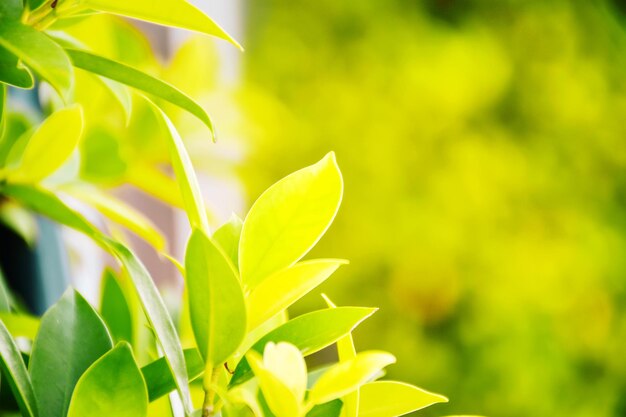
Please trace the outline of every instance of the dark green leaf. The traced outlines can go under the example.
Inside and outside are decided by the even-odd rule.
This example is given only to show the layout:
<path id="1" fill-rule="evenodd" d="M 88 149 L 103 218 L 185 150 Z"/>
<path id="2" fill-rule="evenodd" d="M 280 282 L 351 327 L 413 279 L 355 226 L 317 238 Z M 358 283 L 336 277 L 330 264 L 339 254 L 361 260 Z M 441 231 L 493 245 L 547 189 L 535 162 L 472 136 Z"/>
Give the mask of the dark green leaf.
<path id="1" fill-rule="evenodd" d="M 15 21 L 19 20 L 23 10 L 23 4 L 22 0 L 2 0 L 0 3 L 0 21 Z"/>
<path id="2" fill-rule="evenodd" d="M 11 299 L 8 287 L 1 269 L 0 270 L 0 312 L 9 312 L 11 309 Z"/>
<path id="3" fill-rule="evenodd" d="M 149 400 L 153 401 L 175 390 L 176 386 L 175 382 L 169 369 L 165 358 L 160 358 L 155 361 L 143 367 L 141 370 L 146 381 L 148 389 Z M 190 349 L 185 349 L 184 353 L 187 372 L 190 382 L 202 375 L 204 368 L 204 362 L 198 350 L 194 348 Z"/>
<path id="4" fill-rule="evenodd" d="M 299 316 L 280 326 L 263 337 L 253 345 L 252 349 L 261 353 L 268 342 L 288 342 L 299 348 L 304 355 L 310 355 L 332 344 L 350 332 L 359 324 L 376 311 L 375 309 L 359 307 L 340 307 L 333 309 L 325 309 L 312 312 Z M 254 375 L 245 357 L 237 367 L 230 383 L 230 387 L 243 383 Z"/>
<path id="5" fill-rule="evenodd" d="M 25 365 L 20 353 L 13 339 L 1 319 L 0 321 L 0 368 L 6 378 L 3 383 L 7 382 L 17 401 L 23 416 L 34 417 L 38 416 L 34 389 Z"/>
<path id="6" fill-rule="evenodd" d="M 101 314 L 115 342 L 123 341 L 132 342 L 133 340 L 132 318 L 130 309 L 126 298 L 119 282 L 112 270 L 108 269 L 104 272 L 102 279 L 101 302 Z"/>
<path id="7" fill-rule="evenodd" d="M 213 125 L 210 117 L 202 107 L 189 97 L 175 87 L 167 83 L 129 66 L 82 50 L 67 48 L 66 50 L 75 66 L 132 87 L 167 101 L 188 111 L 200 119 L 211 131 L 213 135 L 214 130 Z"/>
<path id="8" fill-rule="evenodd" d="M 46 0 L 25 0 L 25 2 L 28 7 L 29 12 L 30 11 L 33 11 L 37 9 L 46 3 Z"/>
<path id="9" fill-rule="evenodd" d="M 82 216 L 71 209 L 55 196 L 49 192 L 33 186 L 7 184 L 1 191 L 6 195 L 14 198 L 24 205 L 39 213 L 48 217 L 55 221 L 80 231 L 91 237 L 104 248 L 114 255 L 129 273 L 150 324 L 154 331 L 174 376 L 186 411 L 190 413 L 192 409 L 183 353 L 173 322 L 157 289 L 151 277 L 143 264 L 127 247 L 106 237 Z"/>
<path id="10" fill-rule="evenodd" d="M 22 88 L 29 89 L 34 86 L 34 80 L 32 75 L 28 69 L 20 66 L 17 56 L 12 53 L 4 47 L 0 46 L 0 82 Z"/>
<path id="11" fill-rule="evenodd" d="M 326 403 L 315 406 L 310 412 L 306 414 L 306 417 L 339 417 L 341 413 L 342 407 L 343 405 L 341 400 L 337 399 Z"/>
<path id="12" fill-rule="evenodd" d="M 69 289 L 57 303 L 47 311 L 42 318 L 39 331 L 33 345 L 29 367 L 40 417 L 57 417 L 66 415 L 74 388 L 81 375 L 100 357 L 112 348 L 112 341 L 103 321 L 85 299 L 75 290 Z"/>

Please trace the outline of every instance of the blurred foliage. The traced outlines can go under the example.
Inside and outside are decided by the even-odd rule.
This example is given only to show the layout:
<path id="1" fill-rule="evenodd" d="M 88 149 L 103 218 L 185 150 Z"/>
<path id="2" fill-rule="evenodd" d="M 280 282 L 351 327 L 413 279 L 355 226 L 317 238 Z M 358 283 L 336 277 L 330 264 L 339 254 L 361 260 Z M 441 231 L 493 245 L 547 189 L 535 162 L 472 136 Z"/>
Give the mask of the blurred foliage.
<path id="1" fill-rule="evenodd" d="M 446 0 L 413 1 L 393 0 L 296 2 L 275 0 L 249 3 L 245 87 L 240 99 L 246 115 L 247 159 L 240 169 L 251 198 L 288 172 L 318 159 L 329 149 L 335 150 L 345 174 L 346 196 L 335 226 L 314 252 L 317 257 L 333 253 L 352 260 L 339 274 L 344 277 L 323 288 L 341 304 L 380 305 L 382 310 L 355 335 L 357 347 L 365 349 L 376 345 L 397 352 L 402 367 L 390 367 L 389 374 L 449 395 L 451 403 L 420 414 L 426 416 L 463 412 L 505 417 L 592 416 L 626 416 L 626 284 L 626 27 L 621 5 L 603 2 Z M 320 299 L 310 298 L 302 310 Z"/>

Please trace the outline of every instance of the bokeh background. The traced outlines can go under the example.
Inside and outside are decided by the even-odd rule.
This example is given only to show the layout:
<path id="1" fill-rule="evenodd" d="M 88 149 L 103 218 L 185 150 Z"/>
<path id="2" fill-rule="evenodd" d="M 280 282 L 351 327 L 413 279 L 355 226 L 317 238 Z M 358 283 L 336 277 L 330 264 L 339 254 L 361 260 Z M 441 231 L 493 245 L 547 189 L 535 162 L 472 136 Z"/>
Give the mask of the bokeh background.
<path id="1" fill-rule="evenodd" d="M 243 88 L 238 97 L 245 115 L 245 157 L 239 170 L 250 199 L 278 178 L 335 150 L 346 181 L 345 201 L 334 225 L 315 251 L 315 255 L 347 257 L 352 262 L 322 288 L 340 304 L 378 305 L 382 309 L 355 334 L 358 349 L 381 347 L 397 354 L 399 363 L 388 374 L 448 395 L 451 403 L 415 415 L 475 414 L 508 417 L 626 417 L 626 27 L 624 2 L 436 0 L 299 1 L 267 0 L 247 4 Z M 316 295 L 298 308 L 322 306 Z"/>
<path id="2" fill-rule="evenodd" d="M 274 181 L 335 151 L 345 179 L 345 199 L 335 223 L 311 256 L 346 257 L 352 263 L 290 311 L 294 315 L 323 305 L 319 293 L 324 290 L 337 304 L 378 306 L 382 309 L 355 333 L 357 349 L 383 348 L 397 354 L 399 364 L 389 368 L 389 375 L 450 396 L 450 402 L 416 414 L 427 417 L 460 414 L 505 417 L 626 417 L 626 4 L 622 1 L 422 0 L 196 1 L 206 9 L 244 44 L 246 53 L 202 37 L 183 38 L 180 33 L 142 25 L 143 34 L 127 21 L 96 16 L 75 25 L 70 33 L 96 51 L 162 77 L 198 99 L 213 116 L 221 139 L 215 146 L 191 115 L 168 108 L 188 145 L 217 225 L 234 211 L 243 216 L 254 199 Z M 167 152 L 144 101 L 138 101 L 128 126 L 119 113 L 101 126 L 91 126 L 82 143 L 82 177 L 113 187 L 126 182 L 167 201 L 176 190 L 172 179 L 145 168 L 168 160 Z M 174 240 L 173 251 L 181 254 L 187 234 L 184 217 L 125 187 L 117 192 L 145 211 Z M 158 256 L 144 247 L 143 254 L 162 288 L 181 288 L 174 267 L 158 263 Z M 94 293 L 102 266 L 89 254 L 76 281 L 81 291 Z M 84 96 L 86 115 L 116 110 L 109 96 Z M 70 241 L 84 254 L 89 244 L 72 234 Z M 220 15 L 221 7 L 231 11 L 234 19 Z"/>

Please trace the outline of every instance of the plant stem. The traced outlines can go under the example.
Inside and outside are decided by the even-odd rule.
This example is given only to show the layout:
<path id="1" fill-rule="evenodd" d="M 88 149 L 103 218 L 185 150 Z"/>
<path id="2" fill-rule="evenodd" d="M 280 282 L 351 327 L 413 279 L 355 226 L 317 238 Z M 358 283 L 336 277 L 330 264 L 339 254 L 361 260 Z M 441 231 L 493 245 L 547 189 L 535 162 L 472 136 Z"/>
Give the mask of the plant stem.
<path id="1" fill-rule="evenodd" d="M 207 364 L 204 374 L 203 381 L 203 389 L 205 393 L 204 398 L 202 409 L 202 417 L 212 417 L 214 412 L 215 391 L 213 387 L 216 383 L 219 376 L 218 372 L 219 368 L 213 369 L 212 364 Z"/>

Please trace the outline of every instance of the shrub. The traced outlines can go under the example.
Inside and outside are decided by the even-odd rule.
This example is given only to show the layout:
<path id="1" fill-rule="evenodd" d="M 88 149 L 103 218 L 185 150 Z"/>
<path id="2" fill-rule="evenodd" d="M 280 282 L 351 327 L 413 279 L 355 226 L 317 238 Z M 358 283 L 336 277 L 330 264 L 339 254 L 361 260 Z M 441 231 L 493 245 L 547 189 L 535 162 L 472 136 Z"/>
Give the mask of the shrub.
<path id="1" fill-rule="evenodd" d="M 213 135 L 213 122 L 202 107 L 175 87 L 138 69 L 94 53 L 71 36 L 71 26 L 97 12 L 112 13 L 215 35 L 237 44 L 209 18 L 183 0 L 165 2 L 108 0 L 10 0 L 0 3 L 0 72 L 3 124 L 0 194 L 3 200 L 86 234 L 118 261 L 121 271 L 104 271 L 101 304 L 97 311 L 79 292 L 70 288 L 40 319 L 29 315 L 4 284 L 0 285 L 0 361 L 3 377 L 22 416 L 133 416 L 169 414 L 150 405 L 165 397 L 174 414 L 283 417 L 312 416 L 399 416 L 447 399 L 407 384 L 380 380 L 385 368 L 396 361 L 390 353 L 376 351 L 356 352 L 350 332 L 376 310 L 362 307 L 337 307 L 326 297 L 327 308 L 288 319 L 286 309 L 325 280 L 346 261 L 335 259 L 301 260 L 325 233 L 340 206 L 344 184 L 333 153 L 278 182 L 261 195 L 243 221 L 235 216 L 211 234 L 207 212 L 189 156 L 176 127 L 159 103 L 168 102 L 185 110 L 203 122 Z M 107 92 L 119 104 L 128 121 L 143 111 L 140 126 L 150 130 L 149 116 L 166 142 L 180 197 L 192 228 L 183 264 L 168 255 L 161 237 L 143 216 L 101 190 L 88 174 L 94 168 L 83 162 L 82 176 L 72 169 L 73 156 L 109 159 L 109 152 L 99 150 L 90 156 L 80 144 L 86 132 L 108 124 L 108 113 L 99 114 L 89 107 L 92 88 Z M 124 242 L 101 231 L 63 200 L 67 192 L 89 202 L 103 213 L 142 236 L 178 266 L 185 279 L 185 295 L 179 324 L 174 320 L 144 265 Z M 52 87 L 49 116 L 35 128 L 7 102 L 7 87 L 33 88 L 35 79 Z M 336 343 L 339 362 L 309 371 L 303 358 Z M 185 350 L 178 335 L 192 332 L 195 346 Z M 200 409 L 191 395 L 201 386 Z M 148 183 L 161 185 L 156 169 Z M 138 358 L 154 357 L 141 367 Z M 146 95 L 159 99 L 156 105 Z M 131 98 L 128 87 L 135 89 Z"/>

